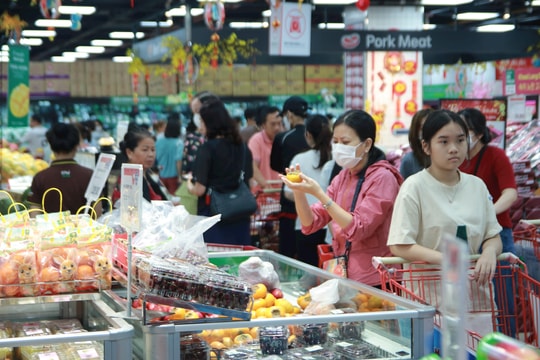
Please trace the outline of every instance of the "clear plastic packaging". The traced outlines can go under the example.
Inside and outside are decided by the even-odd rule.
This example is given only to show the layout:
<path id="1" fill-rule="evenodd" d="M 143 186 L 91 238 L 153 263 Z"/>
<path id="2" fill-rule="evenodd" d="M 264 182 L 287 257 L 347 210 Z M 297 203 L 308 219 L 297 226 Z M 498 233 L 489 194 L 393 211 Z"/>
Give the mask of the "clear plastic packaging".
<path id="1" fill-rule="evenodd" d="M 182 336 L 180 342 L 180 360 L 210 360 L 210 347 L 207 342 L 203 340 L 200 337 L 193 335 Z"/>
<path id="2" fill-rule="evenodd" d="M 260 348 L 263 355 L 280 355 L 284 354 L 287 349 L 288 345 L 288 331 L 287 327 L 283 326 L 272 326 L 270 327 L 263 327 L 259 329 L 259 336 Z"/>

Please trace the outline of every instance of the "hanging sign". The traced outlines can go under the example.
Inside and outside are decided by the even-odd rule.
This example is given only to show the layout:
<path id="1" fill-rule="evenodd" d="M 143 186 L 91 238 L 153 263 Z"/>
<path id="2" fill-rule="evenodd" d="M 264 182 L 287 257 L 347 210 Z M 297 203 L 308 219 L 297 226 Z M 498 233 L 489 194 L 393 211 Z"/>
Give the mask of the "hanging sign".
<path id="1" fill-rule="evenodd" d="M 269 54 L 280 56 L 310 56 L 311 52 L 311 4 L 283 3 L 281 6 L 272 9 L 271 25 L 269 28 Z"/>
<path id="2" fill-rule="evenodd" d="M 121 171 L 121 190 L 120 221 L 122 226 L 127 229 L 128 232 L 140 231 L 142 219 L 142 203 L 143 181 L 143 169 L 141 164 L 122 164 Z"/>
<path id="3" fill-rule="evenodd" d="M 85 197 L 88 202 L 96 201 L 101 195 L 103 189 L 107 180 L 116 158 L 114 154 L 101 153 L 95 166 L 92 176 L 85 193 Z"/>
<path id="4" fill-rule="evenodd" d="M 514 95 L 508 97 L 507 100 L 508 113 L 507 117 L 508 121 L 513 122 L 523 122 L 528 121 L 527 117 L 526 100 L 526 95 Z"/>
<path id="5" fill-rule="evenodd" d="M 29 77 L 29 49 L 27 46 L 15 45 L 9 45 L 9 52 L 8 75 L 8 127 L 28 127 L 28 120 L 30 100 Z"/>

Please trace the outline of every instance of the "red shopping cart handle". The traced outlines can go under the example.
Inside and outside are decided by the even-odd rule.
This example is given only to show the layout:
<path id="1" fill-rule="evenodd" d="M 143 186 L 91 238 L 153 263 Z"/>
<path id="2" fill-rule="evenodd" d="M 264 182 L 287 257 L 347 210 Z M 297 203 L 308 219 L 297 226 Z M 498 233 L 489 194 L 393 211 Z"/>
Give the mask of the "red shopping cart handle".
<path id="1" fill-rule="evenodd" d="M 386 265 L 402 264 L 413 263 L 427 263 L 425 262 L 412 262 L 400 257 L 380 257 L 374 256 L 376 257 L 372 257 L 372 265 L 377 269 Z M 519 257 L 511 253 L 501 253 L 497 258 L 497 260 L 502 261 L 507 261 L 513 264 L 519 262 Z M 479 259 L 481 255 L 479 254 L 475 254 L 470 256 L 469 258 L 471 261 L 475 261 Z"/>

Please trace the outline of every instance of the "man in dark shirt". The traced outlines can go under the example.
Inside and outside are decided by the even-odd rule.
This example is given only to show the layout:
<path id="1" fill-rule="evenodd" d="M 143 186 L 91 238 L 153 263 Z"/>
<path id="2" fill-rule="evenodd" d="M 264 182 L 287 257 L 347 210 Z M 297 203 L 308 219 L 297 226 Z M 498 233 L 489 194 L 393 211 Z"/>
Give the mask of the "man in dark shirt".
<path id="1" fill-rule="evenodd" d="M 275 136 L 270 157 L 270 164 L 272 169 L 280 173 L 285 173 L 285 168 L 290 167 L 293 157 L 299 153 L 310 149 L 305 138 L 305 120 L 307 116 L 308 104 L 305 100 L 297 96 L 291 96 L 284 104 L 281 115 L 289 121 L 291 129 Z M 295 257 L 296 253 L 295 228 L 295 220 L 297 216 L 294 202 L 285 198 L 282 187 L 280 199 L 281 208 L 281 212 L 279 234 L 279 253 L 291 257 Z"/>

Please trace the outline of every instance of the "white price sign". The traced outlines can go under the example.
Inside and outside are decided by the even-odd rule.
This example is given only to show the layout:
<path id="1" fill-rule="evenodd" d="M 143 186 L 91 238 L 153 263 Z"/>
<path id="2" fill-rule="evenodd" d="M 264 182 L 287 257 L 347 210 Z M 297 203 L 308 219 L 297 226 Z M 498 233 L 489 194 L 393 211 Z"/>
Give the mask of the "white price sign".
<path id="1" fill-rule="evenodd" d="M 142 204 L 143 182 L 143 169 L 141 164 L 122 164 L 121 171 L 121 200 L 120 214 L 121 225 L 126 228 L 130 232 L 140 230 L 142 219 Z"/>
<path id="2" fill-rule="evenodd" d="M 88 202 L 96 201 L 100 196 L 107 180 L 116 158 L 116 156 L 112 154 L 101 153 L 94 169 L 92 176 L 85 193 L 85 197 Z"/>

